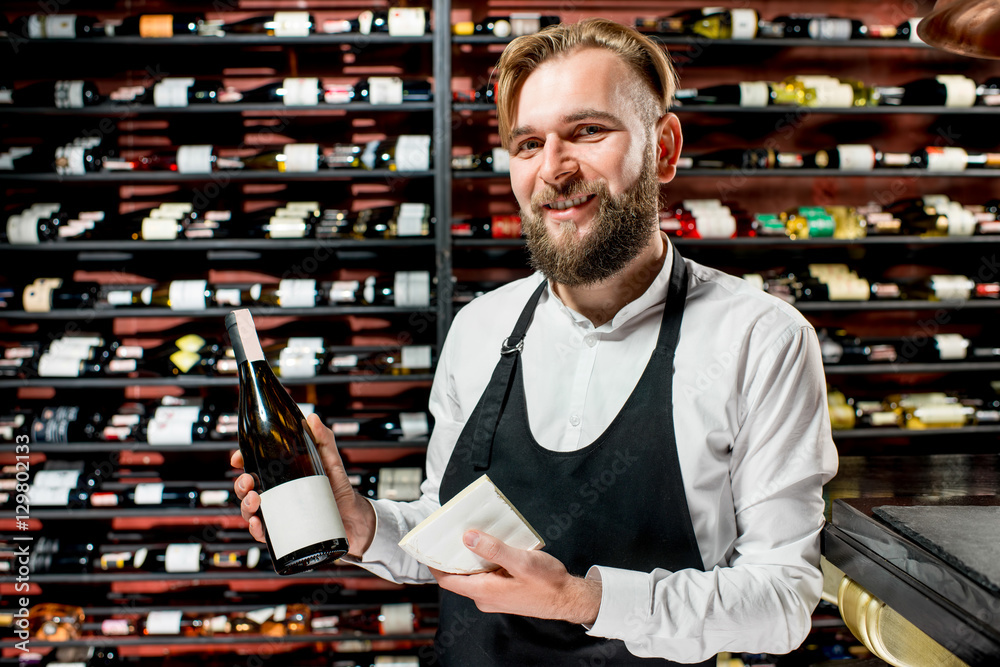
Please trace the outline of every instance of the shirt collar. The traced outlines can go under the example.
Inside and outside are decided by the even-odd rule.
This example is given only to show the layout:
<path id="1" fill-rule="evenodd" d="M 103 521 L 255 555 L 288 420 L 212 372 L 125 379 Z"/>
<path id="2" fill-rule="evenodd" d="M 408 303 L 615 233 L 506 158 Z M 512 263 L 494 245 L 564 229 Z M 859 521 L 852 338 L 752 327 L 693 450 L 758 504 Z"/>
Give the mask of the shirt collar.
<path id="1" fill-rule="evenodd" d="M 593 327 L 592 323 L 586 317 L 565 305 L 552 289 L 552 282 L 548 280 L 548 287 L 546 291 L 546 298 L 556 305 L 558 309 L 579 326 L 604 333 L 613 331 L 648 309 L 665 302 L 672 272 L 674 255 L 672 245 L 666 234 L 661 231 L 661 237 L 664 242 L 666 256 L 660 271 L 645 292 L 639 297 L 625 306 L 616 314 L 612 320 L 599 327 Z"/>

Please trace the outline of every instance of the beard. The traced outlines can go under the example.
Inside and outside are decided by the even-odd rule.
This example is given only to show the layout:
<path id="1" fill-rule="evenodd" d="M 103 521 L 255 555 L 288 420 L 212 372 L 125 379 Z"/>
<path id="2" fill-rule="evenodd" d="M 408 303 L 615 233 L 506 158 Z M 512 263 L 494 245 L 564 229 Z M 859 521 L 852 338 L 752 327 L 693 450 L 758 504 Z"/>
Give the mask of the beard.
<path id="1" fill-rule="evenodd" d="M 549 187 L 532 197 L 530 211 L 520 210 L 531 267 L 557 283 L 569 286 L 583 286 L 596 284 L 618 275 L 649 244 L 651 235 L 659 226 L 659 183 L 651 150 L 646 150 L 642 169 L 635 183 L 621 194 L 613 195 L 609 192 L 607 182 L 603 180 L 588 182 L 574 180 L 557 189 Z M 577 224 L 572 221 L 562 222 L 558 233 L 550 234 L 545 224 L 542 203 L 562 197 L 570 199 L 589 193 L 597 194 L 599 208 L 588 233 L 582 237 L 577 237 Z"/>

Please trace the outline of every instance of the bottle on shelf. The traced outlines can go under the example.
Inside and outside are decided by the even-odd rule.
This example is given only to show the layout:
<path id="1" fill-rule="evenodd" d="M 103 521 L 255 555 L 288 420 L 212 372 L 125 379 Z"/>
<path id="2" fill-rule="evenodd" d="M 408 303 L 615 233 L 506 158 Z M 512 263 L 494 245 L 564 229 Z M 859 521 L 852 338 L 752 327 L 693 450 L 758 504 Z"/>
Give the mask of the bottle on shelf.
<path id="1" fill-rule="evenodd" d="M 259 514 L 265 527 L 268 549 L 277 572 L 284 575 L 307 570 L 340 557 L 348 551 L 347 540 L 330 485 L 301 411 L 277 380 L 264 358 L 249 311 L 237 310 L 227 316 L 226 323 L 239 367 L 240 384 L 239 403 L 239 441 L 246 469 L 257 481 L 261 502 Z M 309 516 L 309 522 L 297 520 Z"/>
<path id="2" fill-rule="evenodd" d="M 487 219 L 452 219 L 451 232 L 453 237 L 488 239 L 520 239 L 522 234 L 521 220 L 519 215 L 494 215 Z"/>
<path id="3" fill-rule="evenodd" d="M 388 603 L 377 607 L 362 607 L 346 610 L 330 615 L 315 613 L 312 619 L 312 631 L 317 634 L 362 635 L 368 634 L 389 635 L 406 635 L 422 630 L 428 630 L 437 626 L 437 615 L 430 607 L 418 606 L 409 602 Z"/>
<path id="4" fill-rule="evenodd" d="M 373 104 L 398 104 L 410 102 L 428 102 L 433 100 L 432 88 L 429 81 L 422 79 L 391 77 L 369 77 L 361 79 L 352 86 L 348 101 L 355 102 L 365 102 Z"/>
<path id="5" fill-rule="evenodd" d="M 204 18 L 200 14 L 180 13 L 178 14 L 143 14 L 128 16 L 122 19 L 120 23 L 105 23 L 104 27 L 105 33 L 108 37 L 115 37 L 134 36 L 146 38 L 166 38 L 199 35 Z"/>
<path id="6" fill-rule="evenodd" d="M 212 35 L 224 37 L 231 35 L 255 35 L 281 37 L 307 37 L 315 31 L 316 26 L 313 16 L 307 11 L 279 11 L 269 15 L 262 15 L 228 23 L 210 20 L 202 23 L 201 34 Z"/>
<path id="7" fill-rule="evenodd" d="M 744 8 L 728 9 L 713 7 L 687 9 L 662 18 L 637 18 L 635 27 L 641 31 L 672 35 L 698 36 L 710 39 L 752 39 L 757 36 L 759 20 L 756 10 Z"/>
<path id="8" fill-rule="evenodd" d="M 17 106 L 34 107 L 83 108 L 101 104 L 104 100 L 94 82 L 83 80 L 60 80 L 49 82 L 38 82 L 19 88 L 6 88 L 0 89 L 0 104 L 12 104 Z"/>
<path id="9" fill-rule="evenodd" d="M 324 88 L 320 83 L 320 79 L 315 77 L 288 77 L 278 81 L 269 83 L 249 90 L 230 93 L 226 102 L 256 103 L 279 103 L 285 106 L 315 106 L 324 100 Z"/>
<path id="10" fill-rule="evenodd" d="M 864 39 L 869 36 L 867 26 L 861 21 L 854 19 L 824 16 L 790 15 L 782 15 L 774 18 L 773 23 L 782 25 L 783 38 L 810 39 L 824 41 L 845 41 L 855 39 Z"/>
<path id="11" fill-rule="evenodd" d="M 327 420 L 327 424 L 338 439 L 361 439 L 377 441 L 405 441 L 426 439 L 430 432 L 428 413 L 422 412 L 401 412 L 378 417 L 358 418 L 332 418 Z"/>
<path id="12" fill-rule="evenodd" d="M 76 14 L 34 14 L 20 17 L 12 22 L 10 32 L 17 36 L 32 39 L 84 39 L 94 37 L 103 36 L 103 31 L 100 23 L 95 17 Z"/>
<path id="13" fill-rule="evenodd" d="M 226 93 L 225 87 L 221 81 L 209 79 L 198 79 L 191 77 L 164 77 L 147 90 L 147 94 L 135 102 L 150 104 L 162 108 L 183 108 L 191 105 L 214 104 L 222 101 Z"/>
<path id="14" fill-rule="evenodd" d="M 798 153 L 776 151 L 770 148 L 748 149 L 740 149 L 736 148 L 719 150 L 690 157 L 692 167 L 698 169 L 736 169 L 748 171 L 755 171 L 761 169 L 789 169 L 801 168 L 804 163 L 803 155 Z"/>
<path id="15" fill-rule="evenodd" d="M 897 86 L 878 87 L 881 99 L 880 103 L 885 105 L 963 107 L 971 107 L 976 104 L 978 88 L 975 81 L 963 75 L 953 74 L 919 79 Z"/>
<path id="16" fill-rule="evenodd" d="M 208 174 L 218 170 L 228 170 L 244 168 L 245 163 L 242 159 L 219 156 L 212 145 L 181 145 L 174 151 L 158 151 L 137 155 L 127 159 L 105 159 L 101 167 L 106 171 L 165 171 L 183 174 Z"/>

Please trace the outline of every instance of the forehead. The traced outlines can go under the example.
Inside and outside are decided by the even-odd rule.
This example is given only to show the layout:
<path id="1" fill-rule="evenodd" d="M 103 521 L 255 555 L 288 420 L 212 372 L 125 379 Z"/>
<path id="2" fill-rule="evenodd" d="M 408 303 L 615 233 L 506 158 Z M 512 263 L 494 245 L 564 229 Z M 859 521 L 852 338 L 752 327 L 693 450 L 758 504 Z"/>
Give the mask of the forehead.
<path id="1" fill-rule="evenodd" d="M 614 114 L 624 120 L 639 119 L 635 93 L 641 84 L 637 76 L 619 56 L 604 48 L 583 48 L 545 61 L 526 77 L 519 93 L 515 107 L 514 127 L 527 126 L 536 127 L 555 122 L 583 109 L 593 109 Z"/>

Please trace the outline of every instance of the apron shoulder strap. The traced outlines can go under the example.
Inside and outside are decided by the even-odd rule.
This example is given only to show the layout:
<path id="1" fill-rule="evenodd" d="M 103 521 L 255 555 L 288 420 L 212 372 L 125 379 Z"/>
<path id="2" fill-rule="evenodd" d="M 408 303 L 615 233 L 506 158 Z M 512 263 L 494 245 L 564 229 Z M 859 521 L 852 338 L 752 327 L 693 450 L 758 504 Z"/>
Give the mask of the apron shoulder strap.
<path id="1" fill-rule="evenodd" d="M 536 306 L 547 285 L 547 280 L 543 280 L 531 297 L 522 311 L 509 337 L 505 339 L 501 347 L 501 357 L 479 405 L 478 416 L 475 426 L 471 456 L 471 463 L 478 469 L 484 469 L 489 466 L 493 437 L 514 376 L 514 368 L 524 344 L 524 337 L 533 315 Z"/>

